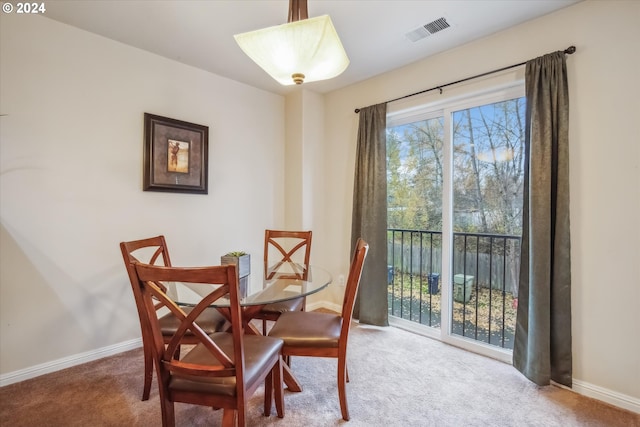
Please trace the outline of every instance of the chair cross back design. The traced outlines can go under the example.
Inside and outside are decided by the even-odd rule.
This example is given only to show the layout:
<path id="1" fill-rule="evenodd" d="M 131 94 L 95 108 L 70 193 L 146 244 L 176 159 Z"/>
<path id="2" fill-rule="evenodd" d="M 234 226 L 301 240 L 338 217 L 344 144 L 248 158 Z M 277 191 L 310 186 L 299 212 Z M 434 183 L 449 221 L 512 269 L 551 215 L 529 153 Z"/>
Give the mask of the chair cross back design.
<path id="1" fill-rule="evenodd" d="M 166 367 L 171 371 L 179 371 L 184 364 L 175 357 L 186 334 L 190 331 L 195 337 L 196 341 L 205 345 L 220 362 L 223 368 L 216 367 L 204 369 L 209 372 L 208 376 L 228 376 L 236 374 L 234 363 L 229 358 L 209 337 L 207 333 L 197 324 L 196 319 L 210 304 L 228 294 L 230 287 L 228 283 L 232 282 L 234 278 L 223 277 L 217 276 L 207 269 L 172 269 L 168 270 L 156 269 L 148 265 L 137 263 L 136 268 L 138 276 L 143 281 L 147 280 L 145 284 L 150 298 L 144 301 L 148 313 L 152 311 L 156 313 L 157 305 L 153 305 L 153 299 L 158 300 L 163 306 L 167 307 L 181 323 L 165 347 L 163 338 L 163 346 L 157 350 L 161 354 Z M 161 281 L 187 281 L 191 282 L 201 275 L 209 272 L 206 283 L 213 283 L 224 282 L 217 289 L 209 294 L 195 307 L 188 314 L 166 295 L 166 288 Z M 158 328 L 159 322 L 151 321 L 152 332 L 156 335 L 162 335 L 162 331 Z M 232 324 L 241 320 L 232 317 L 239 314 L 231 312 Z M 152 276 L 154 280 L 148 280 L 148 276 Z"/>
<path id="2" fill-rule="evenodd" d="M 142 400 L 148 400 L 152 383 L 153 371 L 153 360 L 151 350 L 152 342 L 150 334 L 150 326 L 144 312 L 144 307 L 141 293 L 137 283 L 137 278 L 134 263 L 141 262 L 140 258 L 144 255 L 147 264 L 154 265 L 171 266 L 171 260 L 165 238 L 161 235 L 154 237 L 120 243 L 120 248 L 131 285 L 140 321 L 144 358 L 144 382 Z M 226 318 L 214 308 L 207 308 L 201 313 L 199 320 L 200 324 L 208 334 L 223 330 L 228 326 Z M 172 336 L 180 322 L 171 311 L 159 319 L 163 335 L 166 339 L 164 344 L 168 344 L 168 339 Z M 183 336 L 182 344 L 193 344 L 196 340 L 191 332 Z M 165 305 L 161 302 L 157 302 L 155 306 L 158 310 Z M 176 345 L 176 351 L 178 355 L 180 347 Z M 183 311 L 187 312 L 192 309 L 188 308 Z"/>
<path id="3" fill-rule="evenodd" d="M 266 279 L 272 279 L 281 265 L 286 262 L 297 264 L 304 268 L 299 272 L 295 272 L 294 278 L 306 279 L 311 249 L 312 231 L 295 231 L 273 230 L 266 229 L 265 232 L 264 255 L 264 274 Z M 276 261 L 272 260 L 276 253 L 280 258 Z"/>
<path id="4" fill-rule="evenodd" d="M 309 262 L 311 249 L 312 231 L 295 231 L 266 229 L 264 243 L 264 277 L 268 280 L 273 278 L 276 274 L 281 278 L 307 279 Z M 266 305 L 255 318 L 263 320 L 263 333 L 267 334 L 267 321 L 276 321 L 282 312 L 305 310 L 306 298 L 298 298 L 292 300 Z M 290 275 L 284 274 L 279 270 L 283 263 L 290 263 L 293 269 Z M 277 256 L 277 260 L 272 259 Z"/>
<path id="5" fill-rule="evenodd" d="M 203 267 L 166 267 L 135 263 L 135 271 L 153 341 L 152 351 L 158 376 L 158 383 L 162 414 L 162 423 L 164 427 L 175 425 L 175 401 L 223 409 L 222 422 L 223 427 L 245 426 L 247 401 L 257 389 L 264 383 L 264 415 L 270 415 L 275 389 L 275 403 L 278 416 L 282 418 L 284 414 L 282 375 L 281 340 L 263 336 L 244 334 L 239 296 L 238 279 L 235 265 Z M 211 290 L 188 314 L 165 294 L 163 282 L 187 282 L 192 286 L 211 285 Z M 231 325 L 231 332 L 217 332 L 209 335 L 198 323 L 200 317 L 209 306 L 220 298 L 228 298 L 229 306 L 226 312 Z M 154 300 L 158 300 L 166 306 L 180 323 L 166 346 Z M 184 338 L 189 332 L 195 339 L 195 345 L 179 358 L 177 353 Z"/>
<path id="6" fill-rule="evenodd" d="M 348 376 L 346 359 L 348 339 L 356 295 L 359 287 L 364 262 L 370 246 L 360 237 L 356 243 L 355 249 L 351 263 L 348 278 L 346 284 L 341 315 L 315 312 L 291 312 L 283 313 L 269 332 L 269 336 L 280 338 L 285 342 L 281 353 L 285 359 L 291 356 L 330 357 L 338 359 L 338 366 L 337 375 L 339 400 L 343 419 L 349 421 L 349 414 L 346 393 L 346 382 L 348 382 Z"/>
<path id="7" fill-rule="evenodd" d="M 312 231 L 289 231 L 265 230 L 265 237 L 264 259 L 265 279 L 272 279 L 283 263 L 296 263 L 303 267 L 301 271 L 295 273 L 294 278 L 306 279 L 308 269 L 304 267 L 309 265 Z M 280 254 L 281 259 L 273 263 L 270 259 L 272 253 Z M 302 254 L 302 259 L 295 259 L 297 254 Z M 285 242 L 291 243 L 291 246 L 286 246 Z"/>

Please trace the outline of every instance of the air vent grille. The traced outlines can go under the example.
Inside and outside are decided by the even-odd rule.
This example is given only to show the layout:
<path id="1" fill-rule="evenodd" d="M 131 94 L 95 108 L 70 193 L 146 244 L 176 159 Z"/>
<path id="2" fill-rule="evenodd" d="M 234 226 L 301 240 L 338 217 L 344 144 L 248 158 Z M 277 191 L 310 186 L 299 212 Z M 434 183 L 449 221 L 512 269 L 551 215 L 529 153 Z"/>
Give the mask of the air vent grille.
<path id="1" fill-rule="evenodd" d="M 425 25 L 424 26 L 429 33 L 432 34 L 436 33 L 449 27 L 450 26 L 447 22 L 445 18 L 440 18 L 438 19 Z"/>
<path id="2" fill-rule="evenodd" d="M 435 33 L 443 30 L 450 27 L 450 25 L 443 16 L 416 29 L 405 34 L 406 37 L 413 42 L 417 41 Z"/>

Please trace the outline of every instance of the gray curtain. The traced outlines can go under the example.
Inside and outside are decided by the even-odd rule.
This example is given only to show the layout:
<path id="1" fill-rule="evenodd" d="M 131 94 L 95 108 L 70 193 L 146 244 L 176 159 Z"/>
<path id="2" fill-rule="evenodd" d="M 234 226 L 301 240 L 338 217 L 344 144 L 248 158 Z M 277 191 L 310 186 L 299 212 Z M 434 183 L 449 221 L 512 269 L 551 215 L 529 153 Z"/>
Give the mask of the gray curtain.
<path id="1" fill-rule="evenodd" d="M 513 357 L 514 366 L 537 385 L 548 385 L 550 380 L 572 387 L 571 290 L 570 235 L 569 222 L 569 157 L 568 134 L 569 104 L 565 54 L 559 51 L 531 60 L 526 64 L 525 81 L 527 104 L 527 124 L 525 165 L 523 229 L 516 329 Z"/>
<path id="2" fill-rule="evenodd" d="M 368 242 L 370 247 L 364 266 L 359 289 L 354 308 L 354 317 L 362 323 L 380 326 L 388 326 L 387 273 L 387 192 L 386 169 L 386 103 L 363 108 L 360 110 L 355 171 L 351 239 L 352 252 L 359 236 Z"/>

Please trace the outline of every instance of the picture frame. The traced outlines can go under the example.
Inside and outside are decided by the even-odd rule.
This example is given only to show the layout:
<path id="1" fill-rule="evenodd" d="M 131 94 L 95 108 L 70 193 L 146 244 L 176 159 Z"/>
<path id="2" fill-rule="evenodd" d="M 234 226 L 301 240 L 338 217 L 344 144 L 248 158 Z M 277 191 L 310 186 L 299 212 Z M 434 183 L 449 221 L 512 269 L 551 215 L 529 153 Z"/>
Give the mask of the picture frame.
<path id="1" fill-rule="evenodd" d="M 144 164 L 143 191 L 208 194 L 208 126 L 196 124 L 144 112 Z"/>

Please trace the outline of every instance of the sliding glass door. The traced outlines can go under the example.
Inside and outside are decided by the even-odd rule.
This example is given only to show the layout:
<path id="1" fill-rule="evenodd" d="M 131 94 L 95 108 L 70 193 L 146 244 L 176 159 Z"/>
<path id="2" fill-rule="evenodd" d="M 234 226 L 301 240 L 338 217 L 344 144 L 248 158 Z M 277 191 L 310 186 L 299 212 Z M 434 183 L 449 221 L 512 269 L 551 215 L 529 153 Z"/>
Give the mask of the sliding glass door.
<path id="1" fill-rule="evenodd" d="M 504 354 L 512 349 L 517 301 L 517 280 L 519 264 L 519 248 L 522 225 L 522 200 L 525 102 L 521 86 L 482 96 L 459 101 L 406 115 L 399 114 L 388 118 L 387 140 L 389 312 L 395 318 L 432 329 L 426 333 L 477 351 Z"/>

